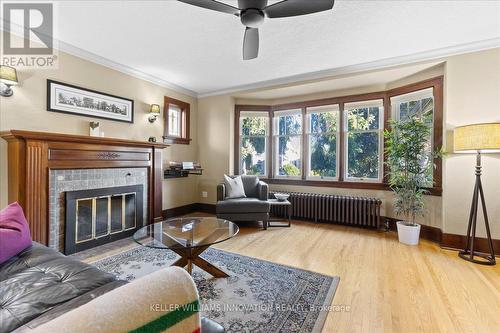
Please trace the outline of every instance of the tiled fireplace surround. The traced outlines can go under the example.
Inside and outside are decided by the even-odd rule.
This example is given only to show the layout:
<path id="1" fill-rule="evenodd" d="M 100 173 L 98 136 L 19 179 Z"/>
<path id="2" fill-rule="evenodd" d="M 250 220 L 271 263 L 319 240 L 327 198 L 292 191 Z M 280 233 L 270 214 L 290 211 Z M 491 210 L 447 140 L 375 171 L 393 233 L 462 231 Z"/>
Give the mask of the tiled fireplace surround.
<path id="1" fill-rule="evenodd" d="M 110 192 L 98 189 L 138 185 L 142 185 L 143 224 L 155 223 L 163 218 L 162 203 L 163 174 L 162 165 L 162 151 L 169 146 L 163 143 L 81 135 L 29 131 L 12 129 L 12 130 L 0 132 L 0 138 L 7 140 L 8 160 L 8 202 L 18 202 L 22 206 L 30 228 L 32 240 L 50 246 L 60 251 L 64 249 L 66 211 L 65 192 L 72 191 L 99 190 L 98 193 Z"/>
<path id="2" fill-rule="evenodd" d="M 51 170 L 49 174 L 49 246 L 64 253 L 65 213 L 65 192 L 69 191 L 95 189 L 129 185 L 143 185 L 143 220 L 145 224 L 147 220 L 147 192 L 148 194 L 147 168 L 104 168 L 100 169 L 73 169 Z"/>

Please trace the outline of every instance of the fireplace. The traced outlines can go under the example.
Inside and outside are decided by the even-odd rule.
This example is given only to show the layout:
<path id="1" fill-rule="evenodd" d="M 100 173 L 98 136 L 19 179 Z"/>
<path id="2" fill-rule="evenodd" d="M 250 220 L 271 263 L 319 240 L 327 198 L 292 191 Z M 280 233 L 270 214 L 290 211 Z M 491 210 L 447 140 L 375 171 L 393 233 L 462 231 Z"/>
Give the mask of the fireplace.
<path id="1" fill-rule="evenodd" d="M 66 235 L 72 234 L 74 242 L 78 237 L 79 245 L 71 251 L 77 251 L 93 244 L 97 245 L 109 238 L 133 233 L 133 228 L 140 227 L 162 219 L 162 190 L 163 186 L 162 151 L 168 144 L 120 139 L 16 130 L 0 132 L 0 137 L 8 142 L 8 173 L 9 183 L 8 202 L 17 201 L 23 208 L 30 227 L 32 239 L 65 253 Z M 80 234 L 75 235 L 76 230 L 66 233 L 66 192 L 114 188 L 134 185 L 142 185 L 142 197 L 139 189 L 115 192 L 102 192 L 81 197 L 79 214 L 83 214 L 87 209 L 87 216 L 82 216 L 82 220 L 87 219 L 86 223 L 79 225 Z M 74 226 L 76 219 L 76 198 L 75 211 L 71 214 Z M 135 205 L 135 214 L 128 210 Z M 97 225 L 93 227 L 92 221 L 97 221 Z M 118 209 L 125 212 L 118 214 Z M 120 221 L 116 216 L 123 216 Z M 132 219 L 133 214 L 137 219 Z"/>
<path id="2" fill-rule="evenodd" d="M 143 226 L 143 185 L 132 185 L 74 191 L 65 192 L 66 202 L 65 235 L 64 253 L 70 254 L 109 242 L 130 236 L 139 228 Z"/>

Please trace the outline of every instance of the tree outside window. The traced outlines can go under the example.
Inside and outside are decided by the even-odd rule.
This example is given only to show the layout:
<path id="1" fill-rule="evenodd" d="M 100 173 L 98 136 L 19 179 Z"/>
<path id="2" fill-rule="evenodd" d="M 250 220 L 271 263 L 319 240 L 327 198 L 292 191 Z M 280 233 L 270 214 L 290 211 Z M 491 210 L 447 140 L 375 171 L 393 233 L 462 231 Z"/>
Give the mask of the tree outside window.
<path id="1" fill-rule="evenodd" d="M 242 111 L 240 117 L 240 169 L 242 174 L 263 176 L 267 175 L 267 167 L 266 163 L 267 151 L 267 147 L 268 125 L 269 117 L 267 112 L 248 112 Z"/>
<path id="2" fill-rule="evenodd" d="M 363 102 L 349 103 L 344 104 L 346 145 L 346 170 L 345 179 L 366 180 L 380 180 L 381 168 L 381 148 L 383 124 L 382 120 L 383 116 L 383 105 L 381 100 Z"/>
<path id="3" fill-rule="evenodd" d="M 275 135 L 275 144 L 277 148 L 275 154 L 275 175 L 279 177 L 300 177 L 302 173 L 301 171 L 302 165 L 301 161 L 302 157 L 302 109 L 295 109 L 297 110 L 276 111 L 274 120 L 275 124 L 274 137 Z"/>
<path id="4" fill-rule="evenodd" d="M 312 179 L 316 178 L 325 179 L 338 179 L 337 170 L 338 132 L 339 110 L 338 105 L 326 106 L 307 108 L 307 119 L 308 125 L 307 129 L 308 151 L 308 171 L 307 178 Z"/>

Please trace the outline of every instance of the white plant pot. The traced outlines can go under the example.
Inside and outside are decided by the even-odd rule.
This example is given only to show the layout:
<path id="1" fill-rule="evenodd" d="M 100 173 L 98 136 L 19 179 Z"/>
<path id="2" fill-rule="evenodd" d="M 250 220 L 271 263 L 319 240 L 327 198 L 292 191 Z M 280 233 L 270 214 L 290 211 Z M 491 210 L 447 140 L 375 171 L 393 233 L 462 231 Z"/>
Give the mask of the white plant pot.
<path id="1" fill-rule="evenodd" d="M 398 236 L 399 242 L 409 245 L 418 245 L 419 241 L 419 237 L 421 226 L 418 224 L 411 226 L 413 225 L 407 225 L 403 223 L 405 222 L 399 221 L 395 224 L 397 224 Z"/>

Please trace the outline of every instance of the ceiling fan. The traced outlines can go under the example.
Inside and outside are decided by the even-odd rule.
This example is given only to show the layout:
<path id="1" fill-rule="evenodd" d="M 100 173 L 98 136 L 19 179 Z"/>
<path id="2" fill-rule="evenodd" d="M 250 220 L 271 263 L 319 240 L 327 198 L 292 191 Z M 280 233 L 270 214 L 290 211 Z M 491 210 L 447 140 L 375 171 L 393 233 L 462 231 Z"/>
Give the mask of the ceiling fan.
<path id="1" fill-rule="evenodd" d="M 263 22 L 266 16 L 269 18 L 278 18 L 302 15 L 324 11 L 332 9 L 334 4 L 334 0 L 284 0 L 267 6 L 268 0 L 238 0 L 238 8 L 232 6 L 215 0 L 178 0 L 178 1 L 200 7 L 230 14 L 240 17 L 241 22 L 246 28 L 243 43 L 243 59 L 248 60 L 258 57 L 259 41 L 259 33 L 258 28 Z"/>

